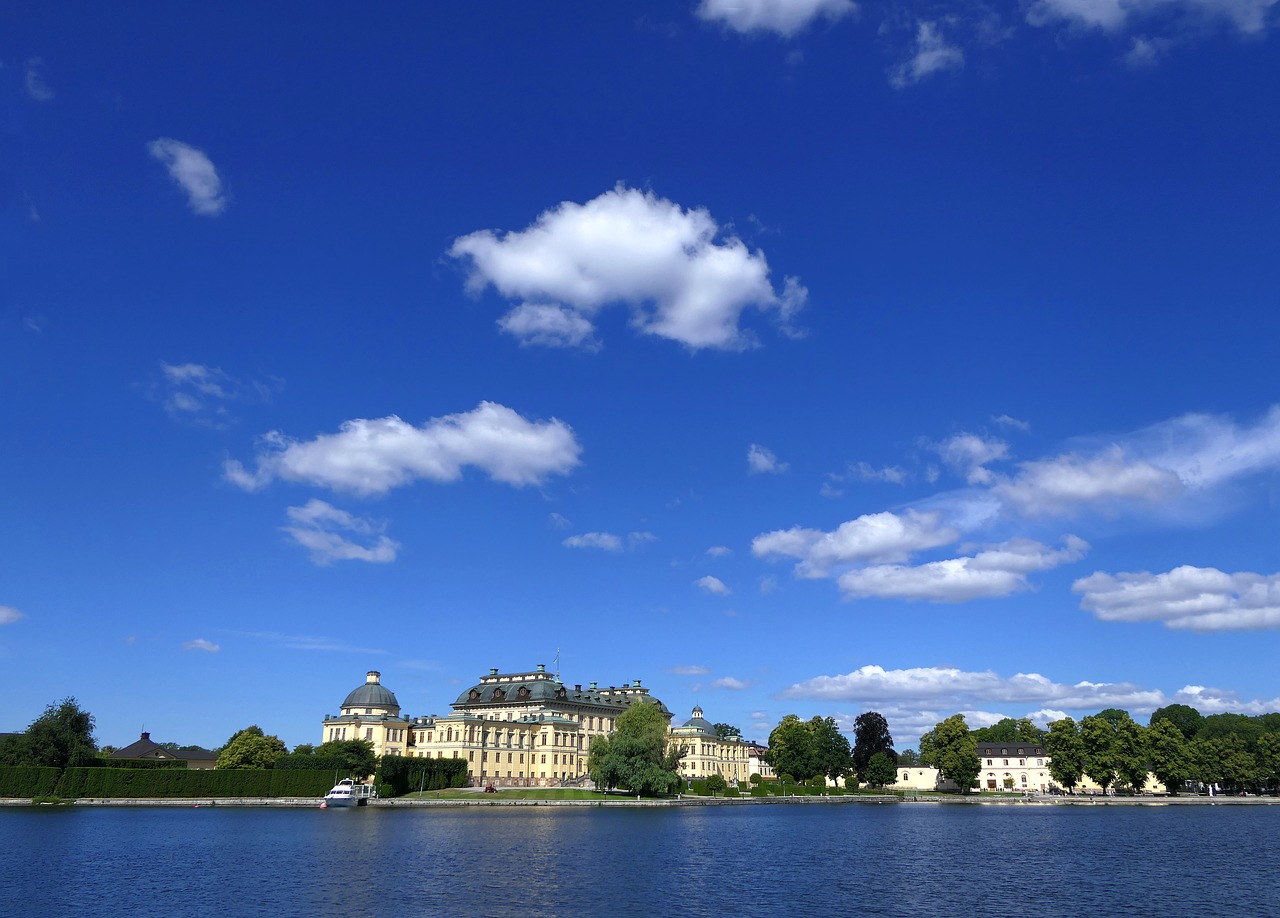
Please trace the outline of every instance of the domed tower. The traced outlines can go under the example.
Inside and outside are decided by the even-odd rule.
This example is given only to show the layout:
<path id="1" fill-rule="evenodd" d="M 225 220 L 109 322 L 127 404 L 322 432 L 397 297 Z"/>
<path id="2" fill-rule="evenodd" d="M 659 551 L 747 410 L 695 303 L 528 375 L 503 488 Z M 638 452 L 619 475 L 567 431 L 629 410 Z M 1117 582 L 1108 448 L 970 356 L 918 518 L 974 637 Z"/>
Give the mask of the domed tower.
<path id="1" fill-rule="evenodd" d="M 348 694 L 341 707 L 341 714 L 346 715 L 362 715 L 366 716 L 385 715 L 399 717 L 400 707 L 394 694 L 380 683 L 380 671 L 368 671 L 365 682 Z"/>

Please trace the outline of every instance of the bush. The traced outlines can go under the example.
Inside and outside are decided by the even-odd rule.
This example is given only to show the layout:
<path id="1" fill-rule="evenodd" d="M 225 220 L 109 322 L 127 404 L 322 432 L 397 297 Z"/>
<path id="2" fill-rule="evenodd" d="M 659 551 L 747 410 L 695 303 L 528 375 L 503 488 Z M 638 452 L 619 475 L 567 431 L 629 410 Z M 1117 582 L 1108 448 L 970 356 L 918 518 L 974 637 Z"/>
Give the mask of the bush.
<path id="1" fill-rule="evenodd" d="M 382 756 L 374 783 L 379 784 L 381 796 L 402 796 L 420 789 L 429 790 L 464 787 L 468 784 L 467 760 L 454 758 L 442 759 L 414 758 L 396 756 Z M 385 793 L 381 789 L 383 784 L 390 788 Z"/>
<path id="2" fill-rule="evenodd" d="M 72 799 L 86 797 L 121 798 L 218 797 L 266 797 L 270 795 L 271 771 L 262 769 L 200 770 L 75 767 L 65 769 L 54 792 L 60 797 Z"/>
<path id="3" fill-rule="evenodd" d="M 61 770 L 55 767 L 23 766 L 0 766 L 0 797 L 32 798 L 39 797 L 46 797 L 52 794 L 57 784 Z"/>
<path id="4" fill-rule="evenodd" d="M 270 771 L 269 797 L 322 797 L 335 784 L 334 773 L 331 769 L 307 770 L 293 768 L 279 769 L 278 766 Z"/>
<path id="5" fill-rule="evenodd" d="M 348 764 L 345 758 L 335 756 L 308 754 L 295 754 L 282 755 L 274 764 L 273 768 L 277 770 L 327 770 L 331 777 L 335 771 L 340 773 L 338 777 L 344 777 L 348 775 Z"/>
<path id="6" fill-rule="evenodd" d="M 121 759 L 98 759 L 96 767 L 146 769 L 165 768 L 188 769 L 188 762 L 183 759 L 137 759 L 123 758 Z"/>
<path id="7" fill-rule="evenodd" d="M 763 781 L 763 777 L 758 773 L 752 773 L 749 780 L 752 785 L 760 785 Z"/>
<path id="8" fill-rule="evenodd" d="M 697 779 L 689 781 L 689 792 L 691 795 L 704 796 L 709 796 L 710 792 L 706 781 L 701 779 Z"/>

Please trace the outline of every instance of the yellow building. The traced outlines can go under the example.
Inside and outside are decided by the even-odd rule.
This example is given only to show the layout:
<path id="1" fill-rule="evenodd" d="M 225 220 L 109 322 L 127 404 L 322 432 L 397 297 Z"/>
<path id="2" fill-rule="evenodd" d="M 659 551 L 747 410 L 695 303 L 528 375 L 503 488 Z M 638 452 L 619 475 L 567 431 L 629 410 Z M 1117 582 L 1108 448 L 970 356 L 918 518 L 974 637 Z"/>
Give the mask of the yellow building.
<path id="1" fill-rule="evenodd" d="M 533 672 L 500 673 L 496 668 L 457 696 L 448 715 L 403 718 L 394 694 L 381 685 L 379 672 L 369 672 L 365 684 L 348 694 L 339 715 L 324 717 L 323 741 L 338 739 L 369 739 L 376 753 L 423 758 L 456 758 L 468 761 L 469 783 L 474 786 L 560 786 L 586 783 L 590 741 L 613 732 L 619 715 L 634 704 L 655 704 L 669 723 L 673 714 L 637 680 L 619 686 L 567 685 L 540 663 Z M 704 778 L 718 772 L 730 782 L 748 780 L 749 749 L 739 738 L 721 740 L 696 707 L 692 720 L 672 729 L 672 738 L 688 748 L 681 772 L 685 778 Z"/>

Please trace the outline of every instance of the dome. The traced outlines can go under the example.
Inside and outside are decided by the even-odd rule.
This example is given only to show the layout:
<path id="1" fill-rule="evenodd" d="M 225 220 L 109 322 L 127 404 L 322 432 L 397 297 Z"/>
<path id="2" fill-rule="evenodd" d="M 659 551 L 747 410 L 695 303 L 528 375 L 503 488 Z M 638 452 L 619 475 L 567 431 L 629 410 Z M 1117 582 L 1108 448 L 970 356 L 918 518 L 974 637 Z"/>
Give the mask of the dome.
<path id="1" fill-rule="evenodd" d="M 704 719 L 701 707 L 695 707 L 692 712 L 693 716 L 683 725 L 686 728 L 691 728 L 702 734 L 715 735 L 716 731 L 714 727 L 711 723 Z"/>
<path id="2" fill-rule="evenodd" d="M 389 709 L 392 714 L 398 712 L 400 707 L 394 694 L 380 683 L 380 673 L 372 671 L 367 674 L 366 683 L 353 690 L 346 698 L 342 704 L 343 708 Z"/>

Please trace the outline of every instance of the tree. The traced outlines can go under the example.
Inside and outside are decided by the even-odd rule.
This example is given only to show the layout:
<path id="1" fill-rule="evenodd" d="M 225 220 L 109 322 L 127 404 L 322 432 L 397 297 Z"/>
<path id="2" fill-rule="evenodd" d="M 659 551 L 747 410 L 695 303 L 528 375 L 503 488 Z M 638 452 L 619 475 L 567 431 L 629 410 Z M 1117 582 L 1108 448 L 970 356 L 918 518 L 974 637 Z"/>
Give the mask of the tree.
<path id="1" fill-rule="evenodd" d="M 298 755 L 314 755 L 316 751 L 314 744 L 306 743 L 294 746 L 293 754 Z"/>
<path id="2" fill-rule="evenodd" d="M 1116 745 L 1116 728 L 1112 721 L 1104 718 L 1099 714 L 1083 718 L 1080 725 L 1080 735 L 1084 750 L 1084 773 L 1105 791 L 1116 783 L 1118 760 Z"/>
<path id="3" fill-rule="evenodd" d="M 1119 779 L 1137 792 L 1143 791 L 1149 772 L 1149 751 L 1144 729 L 1133 721 L 1126 713 L 1124 719 L 1116 724 L 1115 750 L 1116 758 L 1116 768 Z"/>
<path id="4" fill-rule="evenodd" d="M 1259 740 L 1257 746 L 1257 757 L 1259 781 L 1267 787 L 1275 787 L 1280 780 L 1280 732 L 1267 732 Z"/>
<path id="5" fill-rule="evenodd" d="M 993 725 L 973 731 L 975 740 L 980 743 L 1010 743 L 1021 742 L 1043 744 L 1045 737 L 1045 731 L 1039 729 L 1027 718 L 1018 719 L 1004 718 Z"/>
<path id="6" fill-rule="evenodd" d="M 679 763 L 686 750 L 683 746 L 676 746 L 669 741 L 667 719 L 656 705 L 640 703 L 631 706 L 617 718 L 615 732 L 609 736 L 597 738 L 592 744 L 588 758 L 588 770 L 598 786 L 603 789 L 619 787 L 632 791 L 637 797 L 673 793 L 680 786 Z"/>
<path id="7" fill-rule="evenodd" d="M 343 766 L 353 778 L 363 779 L 375 773 L 377 765 L 373 741 L 365 739 L 349 739 L 325 741 L 314 753 L 318 756 L 335 758 L 343 762 Z M 298 754 L 300 750 L 296 749 L 294 754 Z"/>
<path id="8" fill-rule="evenodd" d="M 897 765 L 893 760 L 889 752 L 881 751 L 873 755 L 866 765 L 865 781 L 873 787 L 882 787 L 897 783 Z"/>
<path id="9" fill-rule="evenodd" d="M 1258 787 L 1259 782 L 1259 772 L 1257 760 L 1247 747 L 1244 738 L 1237 734 L 1229 734 L 1210 741 L 1211 746 L 1218 759 L 1222 783 L 1228 790 L 1237 791 Z"/>
<path id="10" fill-rule="evenodd" d="M 849 739 L 841 732 L 833 717 L 822 718 L 815 716 L 807 724 L 811 736 L 817 762 L 817 767 L 810 773 L 839 780 L 852 772 L 852 756 Z"/>
<path id="11" fill-rule="evenodd" d="M 936 768 L 936 751 L 935 734 L 933 730 L 929 730 L 924 732 L 921 736 L 919 744 L 918 761 L 920 766 Z"/>
<path id="12" fill-rule="evenodd" d="M 74 697 L 68 697 L 47 707 L 17 740 L 16 749 L 20 761 L 16 764 L 62 768 L 90 765 L 98 758 L 94 734 L 95 721 L 93 716 L 80 708 Z"/>
<path id="13" fill-rule="evenodd" d="M 961 788 L 963 793 L 968 793 L 980 773 L 980 764 L 977 754 L 976 740 L 972 736 L 962 715 L 957 714 L 937 724 L 932 732 L 930 747 L 931 764 L 939 770 L 941 776 L 954 782 Z"/>
<path id="14" fill-rule="evenodd" d="M 907 748 L 898 753 L 898 765 L 912 767 L 919 765 L 919 755 L 915 749 Z"/>
<path id="15" fill-rule="evenodd" d="M 707 790 L 711 791 L 713 797 L 727 790 L 728 784 L 724 777 L 717 773 L 710 776 L 706 779 Z"/>
<path id="16" fill-rule="evenodd" d="M 1079 728 L 1075 721 L 1068 716 L 1061 720 L 1050 723 L 1044 746 L 1049 757 L 1049 771 L 1054 780 L 1069 791 L 1073 790 L 1080 782 L 1084 769 L 1084 747 Z"/>
<path id="17" fill-rule="evenodd" d="M 1155 710 L 1148 721 L 1153 728 L 1159 722 L 1164 721 L 1169 723 L 1177 729 L 1186 740 L 1191 740 L 1198 734 L 1204 723 L 1204 717 L 1198 710 L 1183 704 L 1172 704 Z"/>
<path id="18" fill-rule="evenodd" d="M 260 727 L 254 725 L 233 735 L 219 753 L 216 768 L 253 768 L 260 769 L 271 768 L 279 757 L 286 753 L 287 747 L 278 737 L 265 735 Z"/>
<path id="19" fill-rule="evenodd" d="M 788 713 L 771 733 L 769 739 L 769 749 L 765 757 L 777 774 L 812 774 L 820 769 L 809 726 L 796 715 Z"/>
<path id="20" fill-rule="evenodd" d="M 732 737 L 740 737 L 741 731 L 735 726 L 725 723 L 715 723 L 713 726 L 718 738 L 722 740 L 728 739 Z"/>
<path id="21" fill-rule="evenodd" d="M 854 722 L 855 743 L 852 751 L 853 767 L 860 781 L 870 781 L 867 777 L 867 765 L 876 754 L 885 753 L 892 765 L 896 769 L 897 756 L 893 751 L 893 740 L 886 720 L 879 712 L 870 711 L 859 715 Z"/>
<path id="22" fill-rule="evenodd" d="M 1192 774 L 1192 766 L 1188 741 L 1175 720 L 1169 718 L 1155 719 L 1154 714 L 1147 732 L 1147 744 L 1152 773 L 1175 796 Z"/>

